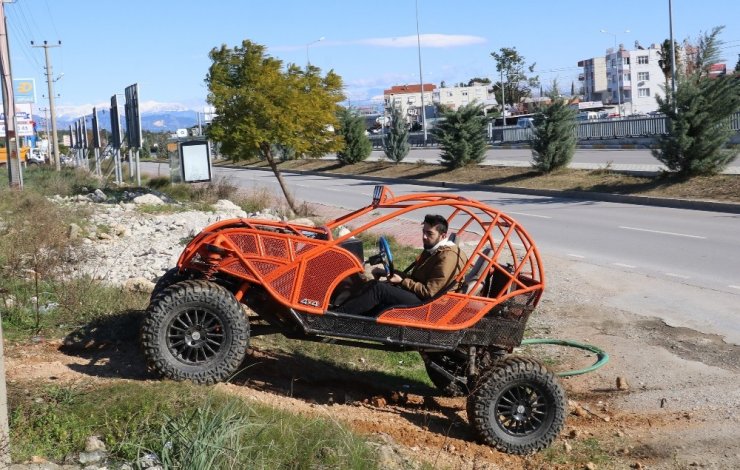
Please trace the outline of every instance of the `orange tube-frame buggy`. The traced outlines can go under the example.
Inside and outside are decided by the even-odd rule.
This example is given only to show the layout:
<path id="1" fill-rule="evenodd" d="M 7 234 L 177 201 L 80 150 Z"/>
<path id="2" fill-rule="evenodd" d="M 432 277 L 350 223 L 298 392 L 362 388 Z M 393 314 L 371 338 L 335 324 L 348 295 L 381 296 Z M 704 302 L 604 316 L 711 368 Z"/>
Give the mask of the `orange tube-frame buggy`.
<path id="1" fill-rule="evenodd" d="M 314 341 L 330 338 L 336 343 L 391 350 L 414 349 L 421 353 L 432 381 L 447 395 L 469 394 L 468 412 L 479 439 L 508 452 L 529 453 L 551 443 L 564 421 L 564 394 L 554 375 L 532 359 L 506 356 L 521 343 L 525 325 L 544 290 L 544 276 L 540 254 L 527 232 L 515 219 L 478 201 L 451 194 L 425 193 L 395 197 L 388 187 L 377 186 L 371 204 L 318 227 L 251 219 L 225 220 L 208 226 L 185 247 L 176 266 L 157 283 L 142 329 L 142 343 L 151 367 L 166 377 L 210 383 L 227 379 L 240 368 L 250 336 L 273 333 Z M 425 213 L 444 213 L 457 242 L 472 250 L 466 266 L 449 288 L 417 307 L 390 306 L 375 317 L 363 317 L 332 311 L 332 301 L 346 279 L 364 271 L 363 251 L 356 236 L 402 217 L 420 221 Z M 512 388 L 498 376 L 522 379 Z M 247 318 L 241 307 L 246 304 L 257 315 Z M 351 229 L 338 237 L 337 233 L 342 225 Z"/>

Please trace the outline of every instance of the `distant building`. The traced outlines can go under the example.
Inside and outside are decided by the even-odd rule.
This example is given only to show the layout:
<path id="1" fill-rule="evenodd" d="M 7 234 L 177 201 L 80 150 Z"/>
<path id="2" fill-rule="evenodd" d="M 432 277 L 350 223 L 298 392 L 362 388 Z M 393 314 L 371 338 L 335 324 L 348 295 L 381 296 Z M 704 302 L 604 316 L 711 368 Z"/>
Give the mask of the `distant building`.
<path id="1" fill-rule="evenodd" d="M 422 89 L 421 85 L 402 85 L 398 86 L 393 86 L 389 89 L 384 90 L 384 103 L 386 108 L 396 107 L 400 109 L 402 114 L 406 119 L 409 124 L 416 122 L 421 123 L 421 115 Z M 433 107 L 433 95 L 437 85 L 431 84 L 423 84 L 424 98 L 424 105 L 427 109 L 427 117 L 430 111 L 429 107 Z"/>
<path id="2" fill-rule="evenodd" d="M 579 78 L 583 83 L 585 101 L 596 101 L 600 100 L 605 104 L 617 105 L 622 116 L 648 113 L 657 110 L 656 96 L 664 96 L 665 77 L 658 63 L 660 58 L 659 47 L 654 44 L 647 48 L 640 47 L 635 50 L 626 50 L 621 43 L 616 51 L 612 47 L 606 51 L 605 58 L 597 57 L 577 62 L 583 71 Z"/>
<path id="3" fill-rule="evenodd" d="M 433 98 L 434 102 L 450 109 L 455 110 L 462 106 L 475 102 L 483 105 L 485 110 L 487 111 L 495 107 L 497 103 L 495 96 L 490 85 L 474 83 L 473 85 L 461 87 L 445 87 L 434 91 Z"/>

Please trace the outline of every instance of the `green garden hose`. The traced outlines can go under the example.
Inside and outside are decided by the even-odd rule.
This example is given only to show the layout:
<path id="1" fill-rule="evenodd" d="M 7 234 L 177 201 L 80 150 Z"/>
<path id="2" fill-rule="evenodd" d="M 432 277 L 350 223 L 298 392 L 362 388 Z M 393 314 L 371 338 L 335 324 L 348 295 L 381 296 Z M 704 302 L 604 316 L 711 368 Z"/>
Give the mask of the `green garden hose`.
<path id="1" fill-rule="evenodd" d="M 557 375 L 560 377 L 565 377 L 579 375 L 591 372 L 596 370 L 604 365 L 608 362 L 609 358 L 608 354 L 595 346 L 570 340 L 565 340 L 542 338 L 532 338 L 528 339 L 524 339 L 521 344 L 523 345 L 546 344 L 563 346 L 576 348 L 588 351 L 597 355 L 597 361 L 589 367 L 581 369 L 558 372 Z"/>

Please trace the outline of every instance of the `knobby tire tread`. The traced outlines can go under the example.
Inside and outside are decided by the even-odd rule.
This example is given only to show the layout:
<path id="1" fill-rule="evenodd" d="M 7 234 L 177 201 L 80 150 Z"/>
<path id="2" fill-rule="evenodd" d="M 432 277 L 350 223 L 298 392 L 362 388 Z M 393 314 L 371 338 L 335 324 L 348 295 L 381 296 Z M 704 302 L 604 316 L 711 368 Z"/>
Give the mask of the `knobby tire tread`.
<path id="1" fill-rule="evenodd" d="M 188 380 L 200 384 L 211 384 L 229 379 L 239 368 L 246 354 L 250 335 L 249 322 L 239 303 L 229 291 L 215 283 L 203 280 L 187 280 L 169 286 L 153 299 L 147 310 L 141 329 L 141 344 L 149 365 L 154 371 L 167 378 L 175 380 Z M 173 309 L 188 303 L 195 303 L 201 308 L 209 308 L 218 315 L 229 333 L 222 347 L 224 351 L 219 357 L 217 362 L 211 361 L 200 366 L 186 365 L 173 356 L 167 347 L 165 338 L 167 326 L 173 314 Z"/>

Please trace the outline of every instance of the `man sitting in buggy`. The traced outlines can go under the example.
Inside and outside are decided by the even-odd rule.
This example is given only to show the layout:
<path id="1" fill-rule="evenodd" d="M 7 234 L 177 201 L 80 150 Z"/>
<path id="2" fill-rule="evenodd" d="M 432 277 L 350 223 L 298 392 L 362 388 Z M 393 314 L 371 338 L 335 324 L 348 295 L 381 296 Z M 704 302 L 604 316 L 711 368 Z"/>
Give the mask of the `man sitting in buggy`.
<path id="1" fill-rule="evenodd" d="M 424 217 L 422 237 L 424 250 L 404 272 L 385 273 L 384 268 L 375 268 L 372 273 L 376 279 L 363 284 L 358 291 L 333 311 L 361 315 L 375 315 L 387 307 L 396 305 L 409 306 L 418 305 L 432 298 L 439 293 L 449 288 L 457 288 L 450 285 L 461 271 L 467 262 L 467 255 L 447 236 L 448 226 L 447 220 L 441 215 L 429 214 Z M 385 275 L 385 282 L 377 279 Z"/>

